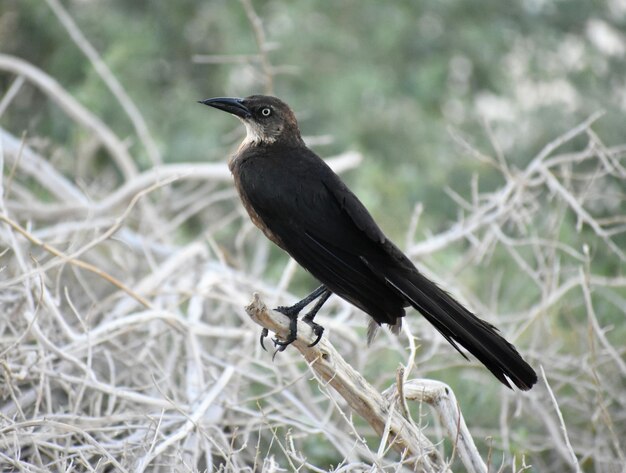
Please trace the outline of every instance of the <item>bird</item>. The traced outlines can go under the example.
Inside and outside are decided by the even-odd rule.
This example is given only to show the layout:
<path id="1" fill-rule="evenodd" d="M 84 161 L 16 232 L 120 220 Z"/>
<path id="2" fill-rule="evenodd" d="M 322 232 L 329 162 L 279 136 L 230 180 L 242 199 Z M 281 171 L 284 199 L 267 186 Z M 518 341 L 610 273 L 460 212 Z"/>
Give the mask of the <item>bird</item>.
<path id="1" fill-rule="evenodd" d="M 511 382 L 521 390 L 528 390 L 537 382 L 537 375 L 512 344 L 503 338 L 495 326 L 479 318 L 445 290 L 425 276 L 401 250 L 385 235 L 363 204 L 334 171 L 303 142 L 295 114 L 285 102 L 273 96 L 253 95 L 246 97 L 215 97 L 198 102 L 233 115 L 245 124 L 246 136 L 228 162 L 237 192 L 250 218 L 266 237 L 283 250 L 322 284 L 305 298 L 291 306 L 282 306 L 275 309 L 289 318 L 289 334 L 284 340 L 273 339 L 278 353 L 297 339 L 297 320 L 301 311 L 317 299 L 315 304 L 301 319 L 311 327 L 316 339 L 310 346 L 318 343 L 325 329 L 313 320 L 319 310 L 333 293 L 371 316 L 368 343 L 378 327 L 386 323 L 395 334 L 399 331 L 406 308 L 411 306 L 424 316 L 460 354 L 469 360 L 462 347 L 479 360 L 501 383 L 512 389 Z M 261 335 L 261 344 L 267 333 L 266 328 Z"/>

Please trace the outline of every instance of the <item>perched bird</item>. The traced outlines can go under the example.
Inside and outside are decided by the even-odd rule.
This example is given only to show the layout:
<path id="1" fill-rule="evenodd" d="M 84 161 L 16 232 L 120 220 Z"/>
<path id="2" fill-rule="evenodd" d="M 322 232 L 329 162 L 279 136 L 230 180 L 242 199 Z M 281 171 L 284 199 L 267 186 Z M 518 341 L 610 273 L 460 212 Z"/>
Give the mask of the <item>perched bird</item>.
<path id="1" fill-rule="evenodd" d="M 536 373 L 524 360 L 513 346 L 500 335 L 495 327 L 477 317 L 449 294 L 423 275 L 396 245 L 386 237 L 365 207 L 325 162 L 306 146 L 302 139 L 294 113 L 283 101 L 271 96 L 254 95 L 246 98 L 212 98 L 199 102 L 237 116 L 246 127 L 247 135 L 228 163 L 239 195 L 251 219 L 269 239 L 289 254 L 323 284 L 296 305 L 275 309 L 290 318 L 290 333 L 285 341 L 274 341 L 281 351 L 297 338 L 297 317 L 302 309 L 318 298 L 317 304 L 301 319 L 311 326 L 319 341 L 324 329 L 312 319 L 333 292 L 371 316 L 369 336 L 383 323 L 398 331 L 407 306 L 413 306 L 466 358 L 459 345 L 469 351 L 506 386 L 511 387 L 510 380 L 521 390 L 529 390 L 537 381 Z"/>

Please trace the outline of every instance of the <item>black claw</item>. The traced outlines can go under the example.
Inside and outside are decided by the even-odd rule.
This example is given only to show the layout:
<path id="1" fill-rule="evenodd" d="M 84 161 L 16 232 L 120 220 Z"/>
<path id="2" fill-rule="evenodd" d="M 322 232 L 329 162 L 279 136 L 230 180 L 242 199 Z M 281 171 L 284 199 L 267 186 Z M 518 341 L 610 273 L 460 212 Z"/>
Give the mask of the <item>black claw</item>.
<path id="1" fill-rule="evenodd" d="M 278 347 L 274 353 L 272 357 L 272 361 L 274 361 L 276 356 L 279 352 L 283 352 L 293 341 L 282 341 L 275 338 L 272 340 L 276 348 L 277 347 Z"/>
<path id="2" fill-rule="evenodd" d="M 291 306 L 279 306 L 273 310 L 284 315 L 290 319 L 289 328 L 289 332 L 285 340 L 272 339 L 274 345 L 277 349 L 272 357 L 273 361 L 278 352 L 284 350 L 297 339 L 297 328 L 298 316 L 302 309 L 315 299 L 320 298 L 320 299 L 313 308 L 302 320 L 310 326 L 317 338 L 309 347 L 315 346 L 320 340 L 324 331 L 323 327 L 313 322 L 313 319 L 322 306 L 330 296 L 332 292 L 323 286 L 320 286 L 304 299 Z M 267 331 L 265 331 L 265 336 L 267 335 Z M 264 345 L 261 339 L 262 346 Z"/>
<path id="3" fill-rule="evenodd" d="M 284 351 L 287 346 L 288 346 L 296 340 L 296 338 L 291 339 L 291 337 L 288 338 L 288 339 L 284 341 L 277 339 L 273 339 L 274 345 L 275 347 L 279 347 L 279 351 Z"/>
<path id="4" fill-rule="evenodd" d="M 264 345 L 264 338 L 266 338 L 268 336 L 269 332 L 267 328 L 263 328 L 261 332 L 260 339 L 259 338 L 260 344 L 261 346 L 264 351 L 267 351 L 266 347 Z"/>
<path id="5" fill-rule="evenodd" d="M 320 341 L 322 337 L 324 330 L 323 326 L 317 325 L 312 327 L 314 333 L 317 337 L 315 341 L 308 345 L 308 347 L 312 347 L 318 344 Z"/>

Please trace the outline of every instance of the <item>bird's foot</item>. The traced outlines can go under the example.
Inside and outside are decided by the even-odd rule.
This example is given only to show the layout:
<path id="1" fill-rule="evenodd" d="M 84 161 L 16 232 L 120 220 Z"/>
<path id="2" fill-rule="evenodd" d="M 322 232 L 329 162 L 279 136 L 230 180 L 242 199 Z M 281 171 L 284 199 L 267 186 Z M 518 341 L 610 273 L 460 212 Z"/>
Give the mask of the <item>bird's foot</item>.
<path id="1" fill-rule="evenodd" d="M 321 307 L 331 294 L 323 285 L 309 296 L 301 301 L 291 306 L 279 306 L 274 310 L 288 317 L 290 321 L 289 328 L 289 332 L 285 340 L 273 339 L 274 344 L 277 349 L 274 356 L 280 351 L 284 351 L 287 347 L 297 339 L 297 326 L 298 316 L 302 309 L 311 302 L 314 298 L 322 296 L 320 300 L 312 310 L 302 318 L 302 321 L 308 324 L 317 338 L 307 346 L 312 347 L 319 343 L 325 329 L 320 325 L 314 322 L 313 319 Z M 268 334 L 266 331 L 262 334 L 261 343 L 263 347 L 262 339 Z"/>
<path id="2" fill-rule="evenodd" d="M 297 317 L 301 311 L 303 307 L 301 304 L 298 303 L 291 306 L 280 306 L 275 308 L 274 311 L 278 312 L 290 318 Z"/>
<path id="3" fill-rule="evenodd" d="M 289 333 L 288 338 L 284 340 L 280 340 L 276 338 L 272 339 L 273 342 L 275 347 L 278 347 L 277 351 L 281 352 L 285 350 L 287 346 L 288 346 L 294 342 L 297 338 L 298 337 L 294 334 Z"/>
<path id="4" fill-rule="evenodd" d="M 316 338 L 311 344 L 308 344 L 308 347 L 312 347 L 318 344 L 321 339 L 324 332 L 324 327 L 320 325 L 309 319 L 306 316 L 301 320 L 306 323 L 311 327 L 312 331 Z M 276 347 L 278 347 L 277 351 L 284 351 L 286 347 L 293 343 L 297 338 L 297 330 L 291 330 L 290 326 L 290 332 L 285 340 L 273 339 L 273 342 Z M 296 323 L 297 325 L 297 319 L 295 319 Z"/>
<path id="5" fill-rule="evenodd" d="M 286 340 L 280 340 L 276 338 L 272 339 L 275 347 L 278 347 L 274 353 L 272 357 L 273 362 L 278 353 L 283 351 L 292 343 L 298 338 L 295 332 L 290 331 L 290 332 Z M 296 320 L 298 319 L 293 319 Z"/>
<path id="6" fill-rule="evenodd" d="M 289 318 L 289 332 L 285 340 L 279 340 L 275 338 L 273 340 L 275 347 L 278 347 L 273 357 L 274 358 L 278 352 L 282 352 L 292 343 L 297 339 L 297 329 L 298 315 L 302 308 L 297 304 L 290 307 L 279 307 L 274 310 L 285 315 Z"/>
<path id="7" fill-rule="evenodd" d="M 328 299 L 330 292 L 325 286 L 320 286 L 310 294 L 303 299 L 291 306 L 280 306 L 275 309 L 274 310 L 290 318 L 297 317 L 302 310 L 309 304 L 313 301 L 321 296 L 324 296 L 324 301 Z M 319 310 L 320 305 L 315 311 Z"/>

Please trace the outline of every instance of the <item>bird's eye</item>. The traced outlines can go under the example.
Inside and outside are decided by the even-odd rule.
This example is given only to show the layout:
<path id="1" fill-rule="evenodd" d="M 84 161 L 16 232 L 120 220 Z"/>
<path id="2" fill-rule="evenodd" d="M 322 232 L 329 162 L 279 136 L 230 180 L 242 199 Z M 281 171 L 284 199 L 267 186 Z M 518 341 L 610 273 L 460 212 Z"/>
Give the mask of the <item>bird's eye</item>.
<path id="1" fill-rule="evenodd" d="M 271 112 L 271 109 L 268 107 L 261 109 L 261 114 L 265 117 L 266 117 L 270 116 Z"/>

